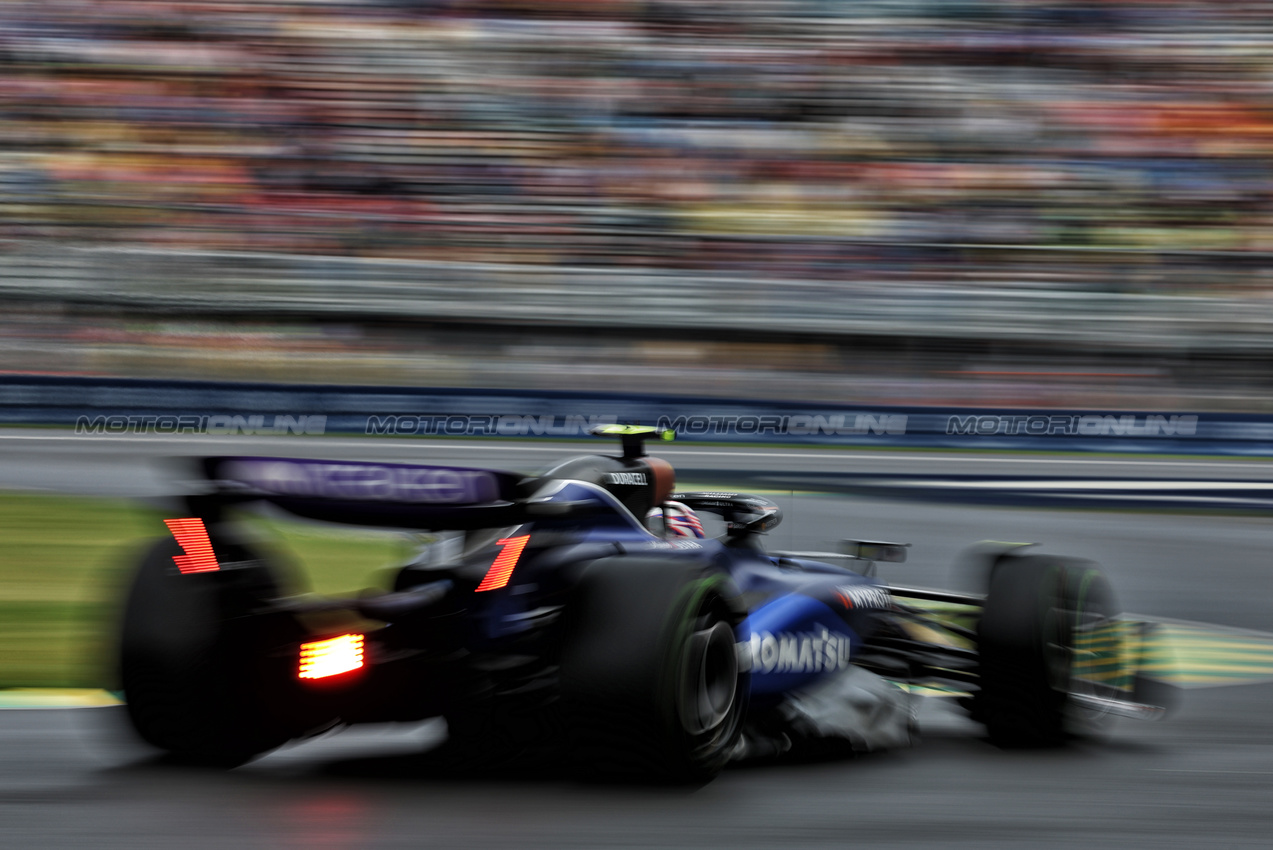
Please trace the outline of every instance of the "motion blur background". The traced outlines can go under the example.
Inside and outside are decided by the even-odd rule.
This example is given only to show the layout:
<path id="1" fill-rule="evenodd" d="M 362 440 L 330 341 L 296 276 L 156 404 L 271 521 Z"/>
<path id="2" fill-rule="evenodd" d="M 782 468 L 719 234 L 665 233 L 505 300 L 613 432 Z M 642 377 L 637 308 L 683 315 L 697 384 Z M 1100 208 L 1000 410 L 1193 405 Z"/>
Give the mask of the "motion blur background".
<path id="1" fill-rule="evenodd" d="M 1205 0 L 349 0 L 168 2 L 164 0 L 9 0 L 0 9 L 0 368 L 12 372 L 648 391 L 897 404 L 1059 405 L 1267 410 L 1273 340 L 1273 3 Z"/>
<path id="2" fill-rule="evenodd" d="M 32 374 L 634 392 L 884 406 L 1057 407 L 1077 415 L 1104 408 L 1161 414 L 1273 410 L 1273 0 L 0 0 L 0 391 Z M 506 846 L 844 846 L 933 847 L 1268 847 L 1273 781 L 1273 578 L 1268 510 L 1242 499 L 1271 491 L 1267 461 L 997 456 L 815 455 L 669 447 L 686 481 L 713 487 L 726 472 L 752 473 L 766 489 L 784 471 L 922 479 L 908 495 L 788 493 L 785 549 L 831 549 L 842 536 L 915 542 L 913 561 L 883 574 L 906 585 L 941 586 L 961 547 L 977 539 L 1030 540 L 1105 564 L 1127 610 L 1211 622 L 1181 638 L 1181 677 L 1195 687 L 1179 719 L 1137 726 L 1110 746 L 1047 754 L 997 752 L 965 727 L 924 720 L 924 747 L 847 763 L 732 772 L 691 798 L 557 785 L 460 783 L 395 757 L 416 747 L 330 739 L 262 760 L 235 779 L 188 775 L 82 744 L 66 711 L 0 711 L 0 845 L 51 847 L 273 847 Z M 226 451 L 219 438 L 173 442 L 10 428 L 0 434 L 0 708 L 100 703 L 115 680 L 112 652 L 126 576 L 170 513 L 121 497 L 166 494 L 159 456 Z M 259 528 L 305 566 L 315 591 L 348 593 L 418 552 L 419 542 L 265 518 Z M 327 441 L 235 436 L 244 453 L 319 453 L 532 470 L 559 447 L 447 443 L 423 453 L 399 440 Z M 978 504 L 939 486 L 978 470 L 1029 487 L 1094 479 L 1101 501 L 1056 511 Z M 1189 491 L 1193 508 L 1122 511 L 1116 486 L 1140 487 Z M 53 380 L 74 404 L 84 382 Z"/>

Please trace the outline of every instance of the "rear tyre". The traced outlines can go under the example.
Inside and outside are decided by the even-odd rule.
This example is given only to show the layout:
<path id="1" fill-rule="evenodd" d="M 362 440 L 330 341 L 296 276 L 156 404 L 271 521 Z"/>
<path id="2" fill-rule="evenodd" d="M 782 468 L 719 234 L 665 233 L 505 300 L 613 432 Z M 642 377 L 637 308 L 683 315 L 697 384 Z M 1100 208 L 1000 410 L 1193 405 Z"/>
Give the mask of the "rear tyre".
<path id="1" fill-rule="evenodd" d="M 594 562 L 583 575 L 569 610 L 560 666 L 562 701 L 568 747 L 577 764 L 590 774 L 611 778 L 666 782 L 702 782 L 714 777 L 731 758 L 741 732 L 750 680 L 738 663 L 736 628 L 745 615 L 732 579 L 682 557 L 656 558 L 617 557 Z"/>
<path id="2" fill-rule="evenodd" d="M 172 559 L 183 551 L 171 537 L 156 542 L 141 561 L 126 600 L 119 647 L 119 669 L 129 720 L 143 740 L 185 762 L 233 768 L 285 742 L 292 734 L 287 725 L 284 709 L 290 695 L 283 690 L 291 686 L 291 655 L 269 658 L 270 650 L 298 639 L 302 632 L 291 615 L 261 613 L 264 603 L 282 595 L 278 572 L 245 546 L 213 537 L 213 547 L 222 570 L 181 575 Z"/>
<path id="3" fill-rule="evenodd" d="M 973 717 L 985 725 L 991 741 L 1006 748 L 1057 747 L 1073 736 L 1098 732 L 1107 718 L 1083 696 L 1106 696 L 1109 688 L 1097 680 L 1116 680 L 1122 655 L 1116 630 L 1102 628 L 1114 620 L 1119 610 L 1109 583 L 1091 563 L 1077 559 L 1034 555 L 1004 557 L 993 570 L 978 631 L 980 663 L 980 689 L 973 699 Z"/>

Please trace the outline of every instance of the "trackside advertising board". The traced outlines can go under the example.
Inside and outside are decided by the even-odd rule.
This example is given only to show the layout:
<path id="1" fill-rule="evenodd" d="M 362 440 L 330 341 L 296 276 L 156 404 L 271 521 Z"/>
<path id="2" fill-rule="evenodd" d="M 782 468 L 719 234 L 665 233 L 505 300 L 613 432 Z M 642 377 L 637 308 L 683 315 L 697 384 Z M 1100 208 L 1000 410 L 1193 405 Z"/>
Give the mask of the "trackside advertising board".
<path id="1" fill-rule="evenodd" d="M 0 377 L 0 424 L 15 426 L 62 426 L 88 438 L 109 435 L 361 435 L 369 437 L 478 437 L 532 439 L 580 439 L 597 424 L 636 423 L 674 429 L 680 442 L 870 447 L 1182 453 L 1257 455 L 1273 454 L 1273 416 L 1189 411 L 1116 411 L 1093 409 L 977 409 L 782 402 L 606 393 L 300 385 L 32 376 Z"/>

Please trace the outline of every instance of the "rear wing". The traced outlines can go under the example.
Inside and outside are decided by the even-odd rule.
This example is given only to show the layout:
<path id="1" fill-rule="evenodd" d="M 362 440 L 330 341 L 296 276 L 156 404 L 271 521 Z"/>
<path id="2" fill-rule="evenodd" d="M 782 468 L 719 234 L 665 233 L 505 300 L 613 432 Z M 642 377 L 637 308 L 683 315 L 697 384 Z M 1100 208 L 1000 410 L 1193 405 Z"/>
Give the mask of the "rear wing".
<path id="1" fill-rule="evenodd" d="M 201 514 L 228 504 L 264 501 L 299 516 L 329 522 L 359 525 L 430 530 L 460 530 L 498 527 L 522 522 L 528 517 L 527 505 L 520 501 L 525 475 L 481 469 L 355 461 L 339 461 L 261 457 L 210 457 L 201 459 L 202 472 L 212 486 L 211 494 L 191 498 L 191 507 Z"/>

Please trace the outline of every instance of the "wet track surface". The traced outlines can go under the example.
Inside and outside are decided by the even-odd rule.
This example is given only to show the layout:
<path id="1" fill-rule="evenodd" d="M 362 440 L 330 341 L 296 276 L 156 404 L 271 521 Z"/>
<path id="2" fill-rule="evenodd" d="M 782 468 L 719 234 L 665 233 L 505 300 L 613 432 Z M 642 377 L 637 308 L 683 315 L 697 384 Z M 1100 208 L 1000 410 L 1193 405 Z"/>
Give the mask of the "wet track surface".
<path id="1" fill-rule="evenodd" d="M 1176 718 L 1157 725 L 1124 723 L 1108 742 L 1043 753 L 1002 752 L 982 741 L 969 723 L 928 710 L 924 739 L 912 750 L 825 763 L 735 768 L 700 790 L 591 787 L 553 776 L 534 778 L 518 772 L 461 777 L 417 754 L 439 730 L 348 732 L 286 750 L 228 774 L 199 773 L 157 763 L 109 738 L 103 729 L 116 709 L 0 713 L 0 842 L 13 847 L 131 847 L 135 846 L 348 848 L 381 847 L 846 847 L 1268 847 L 1270 792 L 1273 788 L 1273 729 L 1267 713 L 1273 685 L 1197 692 Z"/>
<path id="2" fill-rule="evenodd" d="M 480 776 L 460 775 L 427 751 L 442 738 L 442 726 L 353 730 L 286 749 L 236 771 L 216 775 L 164 765 L 114 731 L 120 709 L 0 711 L 0 847 L 704 847 L 886 846 L 891 847 L 1266 847 L 1273 824 L 1273 683 L 1188 691 L 1177 716 L 1156 725 L 1119 721 L 1107 741 L 1054 752 L 1002 752 L 983 741 L 976 726 L 939 704 L 921 713 L 922 742 L 912 750 L 822 763 L 733 768 L 705 788 L 669 790 L 588 786 L 526 766 Z M 769 543 L 776 549 L 824 549 L 846 536 L 913 542 L 908 564 L 880 566 L 881 577 L 901 584 L 953 586 L 961 579 L 950 567 L 965 544 L 986 538 L 1043 542 L 1049 549 L 1103 562 L 1127 610 L 1273 633 L 1273 525 L 1267 516 L 1042 509 L 785 492 L 771 481 L 761 483 L 789 514 Z M 191 447 L 32 437 L 0 439 L 0 485 L 154 497 L 171 485 L 144 465 L 145 457 L 167 454 L 281 454 L 279 441 L 245 438 Z M 712 484 L 714 470 L 747 469 L 763 475 L 796 471 L 957 472 L 978 463 L 974 457 L 692 449 L 677 446 L 664 451 L 688 482 Z M 286 444 L 306 455 L 409 460 L 532 470 L 573 451 L 570 447 L 472 449 L 461 445 L 326 440 Z M 978 464 L 1017 474 L 1273 479 L 1273 466 L 1259 462 L 1162 461 L 997 457 Z"/>
<path id="3" fill-rule="evenodd" d="M 386 438 L 286 438 L 179 436 L 77 436 L 67 431 L 0 429 L 0 485 L 107 494 L 151 495 L 172 490 L 172 478 L 190 469 L 170 459 L 195 455 L 271 455 L 450 464 L 533 472 L 573 454 L 610 450 L 604 443 L 475 441 Z M 828 483 L 828 475 L 874 476 L 878 482 L 891 478 L 991 476 L 1045 478 L 1151 479 L 1165 482 L 1219 479 L 1260 484 L 1273 483 L 1273 460 L 1231 458 L 1220 460 L 1180 457 L 1131 458 L 1084 455 L 1015 455 L 810 449 L 698 447 L 687 443 L 660 444 L 655 452 L 673 462 L 684 481 L 696 480 L 708 473 L 767 486 L 802 488 L 812 482 Z"/>

